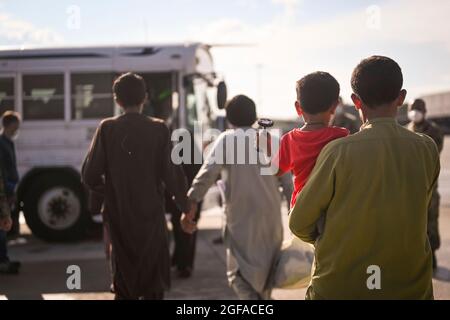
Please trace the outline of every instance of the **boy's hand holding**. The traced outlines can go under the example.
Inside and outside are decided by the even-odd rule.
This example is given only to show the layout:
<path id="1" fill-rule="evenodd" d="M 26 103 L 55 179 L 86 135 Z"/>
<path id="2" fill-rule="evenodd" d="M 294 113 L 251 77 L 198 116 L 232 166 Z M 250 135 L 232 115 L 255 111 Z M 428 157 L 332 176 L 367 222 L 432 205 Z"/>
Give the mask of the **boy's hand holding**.
<path id="1" fill-rule="evenodd" d="M 1 218 L 0 221 L 0 230 L 2 230 L 6 232 L 9 232 L 11 230 L 13 222 L 12 221 L 11 217 L 7 216 L 9 217 Z"/>
<path id="2" fill-rule="evenodd" d="M 196 230 L 197 232 L 197 223 L 195 222 L 195 218 L 197 210 L 198 210 L 198 206 L 196 202 L 190 201 L 188 205 L 190 211 L 186 213 L 186 212 L 182 214 L 181 221 L 181 226 L 184 232 L 191 234 L 195 233 Z"/>

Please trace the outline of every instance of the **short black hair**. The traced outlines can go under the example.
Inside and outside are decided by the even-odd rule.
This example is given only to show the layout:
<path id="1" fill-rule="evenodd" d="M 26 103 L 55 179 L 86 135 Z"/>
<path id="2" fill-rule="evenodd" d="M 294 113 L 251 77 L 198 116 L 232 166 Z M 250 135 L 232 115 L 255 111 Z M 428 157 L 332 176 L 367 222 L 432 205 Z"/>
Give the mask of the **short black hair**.
<path id="1" fill-rule="evenodd" d="M 120 77 L 116 79 L 113 85 L 113 91 L 116 98 L 121 104 L 125 108 L 138 106 L 144 103 L 147 97 L 147 91 L 146 84 L 142 77 L 136 74 L 130 72 L 120 76 Z"/>
<path id="2" fill-rule="evenodd" d="M 256 106 L 253 100 L 248 97 L 244 95 L 238 95 L 227 102 L 226 107 L 226 116 L 228 120 L 233 126 L 238 127 L 250 127 L 255 123 L 257 119 Z"/>
<path id="3" fill-rule="evenodd" d="M 351 85 L 353 90 L 367 106 L 373 108 L 390 103 L 397 99 L 403 87 L 403 76 L 401 68 L 393 59 L 382 56 L 372 56 L 360 62 L 353 72 L 351 81 Z"/>
<path id="4" fill-rule="evenodd" d="M 15 123 L 20 123 L 21 119 L 20 114 L 16 112 L 12 111 L 6 111 L 2 116 L 2 122 L 3 128 L 5 128 Z"/>
<path id="5" fill-rule="evenodd" d="M 330 74 L 326 72 L 316 72 L 308 75 L 299 80 L 296 85 L 297 98 L 305 112 L 313 115 L 328 111 L 332 105 L 338 101 L 340 92 L 340 86 L 337 80 Z"/>
<path id="6" fill-rule="evenodd" d="M 424 113 L 428 113 L 427 112 L 426 102 L 422 99 L 416 99 L 410 107 L 410 110 L 415 110 L 420 111 Z"/>

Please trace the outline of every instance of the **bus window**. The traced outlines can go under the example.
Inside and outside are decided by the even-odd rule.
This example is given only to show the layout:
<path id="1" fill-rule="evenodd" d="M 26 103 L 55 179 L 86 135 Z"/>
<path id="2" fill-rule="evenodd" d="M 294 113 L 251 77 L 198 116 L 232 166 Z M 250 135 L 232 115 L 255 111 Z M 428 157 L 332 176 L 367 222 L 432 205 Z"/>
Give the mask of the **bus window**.
<path id="1" fill-rule="evenodd" d="M 114 115 L 114 104 L 112 90 L 112 84 L 116 74 L 110 73 L 98 73 L 94 74 L 71 74 L 71 116 L 73 120 L 100 119 L 111 117 Z"/>
<path id="2" fill-rule="evenodd" d="M 64 74 L 54 74 L 52 75 L 23 75 L 23 116 L 24 120 L 64 120 Z"/>
<path id="3" fill-rule="evenodd" d="M 14 79 L 12 78 L 0 78 L 0 116 L 6 111 L 10 110 L 14 110 L 15 106 L 14 93 Z"/>

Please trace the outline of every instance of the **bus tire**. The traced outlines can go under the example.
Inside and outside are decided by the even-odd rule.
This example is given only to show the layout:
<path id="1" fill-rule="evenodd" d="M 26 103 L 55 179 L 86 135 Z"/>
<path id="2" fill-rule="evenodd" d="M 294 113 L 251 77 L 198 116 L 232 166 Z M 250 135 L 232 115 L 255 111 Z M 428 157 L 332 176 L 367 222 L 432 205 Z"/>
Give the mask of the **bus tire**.
<path id="1" fill-rule="evenodd" d="M 66 242 L 79 240 L 86 236 L 86 231 L 91 220 L 86 207 L 85 193 L 81 183 L 69 175 L 62 173 L 53 173 L 49 174 L 43 174 L 33 181 L 26 193 L 23 200 L 23 211 L 28 226 L 35 236 L 44 240 L 54 242 Z"/>

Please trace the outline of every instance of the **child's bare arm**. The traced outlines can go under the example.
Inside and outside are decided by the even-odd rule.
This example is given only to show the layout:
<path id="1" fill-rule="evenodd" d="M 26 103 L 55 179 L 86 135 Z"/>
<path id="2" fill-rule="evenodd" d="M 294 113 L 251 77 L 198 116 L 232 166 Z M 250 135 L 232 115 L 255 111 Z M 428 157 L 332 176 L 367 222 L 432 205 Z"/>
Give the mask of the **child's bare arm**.
<path id="1" fill-rule="evenodd" d="M 327 212 L 330 203 L 333 197 L 335 184 L 334 157 L 330 152 L 324 151 L 319 157 L 316 166 L 311 175 L 307 184 L 297 198 L 296 204 L 291 213 L 290 220 L 290 228 L 293 233 L 303 241 L 314 244 L 319 235 L 318 228 L 318 223 L 322 215 Z"/>

